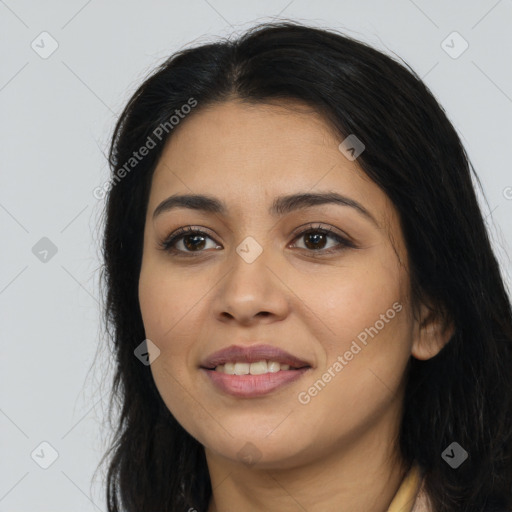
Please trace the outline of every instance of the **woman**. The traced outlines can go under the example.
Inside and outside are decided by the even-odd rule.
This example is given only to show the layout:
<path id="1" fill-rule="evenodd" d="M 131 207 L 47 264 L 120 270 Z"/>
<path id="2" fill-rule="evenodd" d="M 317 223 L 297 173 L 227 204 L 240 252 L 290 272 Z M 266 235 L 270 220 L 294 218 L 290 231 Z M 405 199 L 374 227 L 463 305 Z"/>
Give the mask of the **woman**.
<path id="1" fill-rule="evenodd" d="M 400 512 L 504 511 L 512 509 L 511 427 L 512 423 L 512 311 L 472 186 L 470 163 L 456 133 L 431 93 L 413 72 L 382 53 L 338 33 L 290 23 L 257 26 L 236 40 L 218 42 L 181 51 L 158 68 L 133 95 L 117 123 L 109 154 L 113 177 L 107 194 L 104 240 L 106 310 L 117 363 L 112 398 L 121 401 L 121 415 L 110 451 L 107 498 L 109 511 L 345 511 Z"/>

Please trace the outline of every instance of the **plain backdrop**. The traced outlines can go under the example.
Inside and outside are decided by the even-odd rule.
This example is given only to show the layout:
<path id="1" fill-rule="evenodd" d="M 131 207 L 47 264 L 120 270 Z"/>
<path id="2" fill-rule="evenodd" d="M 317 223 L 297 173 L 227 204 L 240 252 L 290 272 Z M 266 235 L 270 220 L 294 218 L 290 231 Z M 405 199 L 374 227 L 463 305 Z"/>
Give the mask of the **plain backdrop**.
<path id="1" fill-rule="evenodd" d="M 188 45 L 243 31 L 260 21 L 287 18 L 341 31 L 406 60 L 434 93 L 457 130 L 480 177 L 488 202 L 481 203 L 508 289 L 511 285 L 512 225 L 512 178 L 510 159 L 512 124 L 512 0 L 453 1 L 303 0 L 263 0 L 252 2 L 228 0 L 149 1 L 91 0 L 52 1 L 0 0 L 1 64 L 0 68 L 1 150 L 0 217 L 2 232 L 0 279 L 1 350 L 0 387 L 1 464 L 0 477 L 0 512 L 29 511 L 106 511 L 102 472 L 91 479 L 104 449 L 104 440 L 108 433 L 104 418 L 110 380 L 109 354 L 101 334 L 99 272 L 99 222 L 103 201 L 94 197 L 93 190 L 109 179 L 105 155 L 114 124 L 130 95 L 152 69 L 172 53 Z"/>

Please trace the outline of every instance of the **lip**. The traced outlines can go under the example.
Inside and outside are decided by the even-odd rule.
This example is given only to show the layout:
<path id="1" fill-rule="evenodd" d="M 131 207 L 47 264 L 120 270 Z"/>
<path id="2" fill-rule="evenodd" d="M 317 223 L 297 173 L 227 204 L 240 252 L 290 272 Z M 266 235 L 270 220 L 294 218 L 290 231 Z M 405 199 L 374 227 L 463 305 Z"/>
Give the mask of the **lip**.
<path id="1" fill-rule="evenodd" d="M 201 367 L 200 371 L 206 374 L 210 381 L 219 391 L 241 398 L 247 398 L 263 396 L 275 390 L 291 383 L 299 379 L 306 373 L 312 370 L 311 366 L 295 370 L 281 370 L 275 373 L 270 373 L 258 375 L 232 375 L 219 372 Z"/>
<path id="2" fill-rule="evenodd" d="M 263 344 L 249 346 L 233 345 L 215 352 L 206 357 L 200 364 L 201 368 L 213 370 L 217 366 L 229 362 L 244 362 L 248 363 L 257 362 L 263 360 L 269 360 L 278 362 L 282 364 L 287 364 L 294 368 L 311 367 L 310 363 L 299 358 L 275 346 Z M 298 370 L 290 370 L 295 373 Z"/>

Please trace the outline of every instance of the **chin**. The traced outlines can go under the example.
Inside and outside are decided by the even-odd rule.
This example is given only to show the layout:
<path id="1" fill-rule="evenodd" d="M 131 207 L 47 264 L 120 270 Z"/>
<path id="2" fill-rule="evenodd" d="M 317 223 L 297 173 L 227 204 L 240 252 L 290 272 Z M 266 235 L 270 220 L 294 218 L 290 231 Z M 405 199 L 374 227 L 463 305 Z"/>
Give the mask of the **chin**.
<path id="1" fill-rule="evenodd" d="M 206 446 L 207 454 L 214 454 L 229 460 L 236 464 L 240 464 L 247 467 L 260 470 L 281 469 L 288 469 L 304 463 L 307 458 L 305 451 L 305 447 L 299 446 L 290 440 L 286 441 L 286 434 L 282 437 L 270 439 L 263 436 L 251 436 L 249 432 L 245 432 L 244 435 L 236 436 L 232 430 L 233 437 L 226 435 L 222 440 L 218 439 L 216 440 L 210 439 L 202 444 Z M 303 437 L 300 444 L 305 443 L 305 439 Z"/>

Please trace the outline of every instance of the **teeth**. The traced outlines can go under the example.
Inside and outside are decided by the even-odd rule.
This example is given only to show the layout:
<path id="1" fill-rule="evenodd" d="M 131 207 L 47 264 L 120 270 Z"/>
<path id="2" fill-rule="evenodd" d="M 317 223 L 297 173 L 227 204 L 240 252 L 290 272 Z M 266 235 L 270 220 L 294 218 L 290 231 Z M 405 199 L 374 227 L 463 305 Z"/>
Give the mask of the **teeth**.
<path id="1" fill-rule="evenodd" d="M 245 375 L 250 373 L 250 364 L 248 363 L 240 363 L 236 362 L 238 363 L 234 363 L 234 374 L 239 375 Z"/>
<path id="2" fill-rule="evenodd" d="M 258 375 L 263 374 L 268 372 L 268 368 L 267 363 L 264 359 L 263 361 L 255 362 L 250 364 L 249 369 L 249 373 L 252 375 Z M 235 372 L 237 369 L 237 365 L 235 365 Z"/>
<path id="3" fill-rule="evenodd" d="M 260 361 L 251 363 L 239 362 L 228 362 L 223 365 L 218 365 L 214 370 L 218 372 L 234 375 L 257 375 L 269 373 L 275 373 L 279 371 L 291 369 L 289 364 L 282 364 L 276 361 L 270 361 L 262 360 Z"/>
<path id="4" fill-rule="evenodd" d="M 281 370 L 281 364 L 279 362 L 273 361 L 269 361 L 267 364 L 268 371 L 273 373 Z M 282 364 L 283 368 L 282 369 L 289 369 L 285 367 L 290 365 L 288 365 Z"/>

